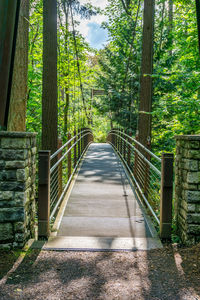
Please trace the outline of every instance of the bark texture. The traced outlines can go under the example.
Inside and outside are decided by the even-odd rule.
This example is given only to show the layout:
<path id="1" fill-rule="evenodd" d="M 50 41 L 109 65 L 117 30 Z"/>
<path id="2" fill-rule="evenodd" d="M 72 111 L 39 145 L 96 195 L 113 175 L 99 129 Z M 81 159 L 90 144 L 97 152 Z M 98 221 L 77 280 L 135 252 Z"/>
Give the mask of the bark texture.
<path id="1" fill-rule="evenodd" d="M 44 37 L 43 46 L 43 84 L 42 107 L 42 148 L 45 150 L 51 150 L 52 153 L 57 150 L 58 136 L 57 124 L 58 122 L 57 91 L 57 0 L 43 0 L 43 39 Z"/>
<path id="2" fill-rule="evenodd" d="M 172 56 L 173 52 L 172 54 L 173 39 L 172 35 L 173 27 L 173 0 L 169 0 L 169 5 L 168 3 L 169 9 L 169 24 L 168 31 L 169 37 L 168 41 L 169 39 L 169 44 L 170 48 L 169 55 Z"/>
<path id="3" fill-rule="evenodd" d="M 198 0 L 196 0 L 196 8 L 197 22 L 198 33 L 199 47 L 199 54 L 200 52 L 200 1 Z"/>
<path id="4" fill-rule="evenodd" d="M 8 121 L 8 128 L 7 126 L 8 131 L 26 131 L 26 117 L 27 95 L 28 68 L 28 49 L 29 27 L 29 0 L 22 0 L 21 3 L 19 21 L 16 48 L 13 76 L 11 92 L 9 112 Z"/>
<path id="5" fill-rule="evenodd" d="M 143 36 L 142 54 L 141 77 L 140 95 L 139 114 L 138 126 L 139 134 L 139 140 L 142 144 L 146 146 L 150 146 L 151 130 L 151 119 L 152 95 L 152 82 L 153 60 L 153 46 L 154 24 L 154 8 L 155 4 L 154 0 L 144 0 L 144 13 Z"/>

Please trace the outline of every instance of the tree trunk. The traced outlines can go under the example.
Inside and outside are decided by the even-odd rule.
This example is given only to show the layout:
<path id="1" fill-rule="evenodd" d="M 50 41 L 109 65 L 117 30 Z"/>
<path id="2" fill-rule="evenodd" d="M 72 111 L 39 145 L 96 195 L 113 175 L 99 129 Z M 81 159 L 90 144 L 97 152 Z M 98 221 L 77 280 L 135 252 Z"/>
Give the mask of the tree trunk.
<path id="1" fill-rule="evenodd" d="M 65 89 L 65 99 L 64 114 L 64 133 L 65 135 L 68 131 L 68 119 L 69 103 L 69 89 L 67 86 Z"/>
<path id="2" fill-rule="evenodd" d="M 169 43 L 169 48 L 170 46 L 169 55 L 172 56 L 172 52 L 173 40 L 172 36 L 173 24 L 173 0 L 169 0 L 169 22 L 168 33 L 169 39 L 168 37 Z"/>
<path id="3" fill-rule="evenodd" d="M 43 58 L 43 84 L 42 107 L 42 148 L 45 150 L 51 150 L 52 153 L 57 150 L 58 138 L 58 131 L 57 126 L 58 120 L 57 93 L 57 0 L 43 0 Z"/>
<path id="4" fill-rule="evenodd" d="M 144 13 L 143 34 L 142 57 L 141 71 L 140 92 L 139 116 L 138 125 L 139 136 L 138 137 L 140 142 L 144 145 L 150 147 L 151 131 L 151 119 L 152 97 L 152 83 L 153 61 L 153 45 L 154 23 L 154 7 L 155 5 L 154 0 L 144 0 Z"/>
<path id="5" fill-rule="evenodd" d="M 199 47 L 199 54 L 200 52 L 200 0 L 196 0 L 196 9 L 197 21 L 198 33 Z"/>
<path id="6" fill-rule="evenodd" d="M 22 0 L 21 2 L 18 29 L 16 45 L 16 50 L 14 64 L 13 76 L 11 92 L 9 112 L 8 121 L 8 128 L 7 126 L 8 131 L 26 131 L 26 117 L 27 95 L 28 68 L 28 49 L 29 27 L 29 0 Z"/>
<path id="7" fill-rule="evenodd" d="M 67 55 L 68 63 L 68 71 L 67 76 L 69 76 L 69 51 L 68 47 L 69 39 L 69 24 L 68 20 L 69 16 L 69 6 L 66 7 L 66 3 L 63 3 L 63 7 L 65 18 L 65 54 Z M 68 130 L 68 114 L 70 101 L 69 88 L 69 84 L 67 83 L 65 87 L 65 99 L 64 116 L 64 134 L 66 134 Z"/>

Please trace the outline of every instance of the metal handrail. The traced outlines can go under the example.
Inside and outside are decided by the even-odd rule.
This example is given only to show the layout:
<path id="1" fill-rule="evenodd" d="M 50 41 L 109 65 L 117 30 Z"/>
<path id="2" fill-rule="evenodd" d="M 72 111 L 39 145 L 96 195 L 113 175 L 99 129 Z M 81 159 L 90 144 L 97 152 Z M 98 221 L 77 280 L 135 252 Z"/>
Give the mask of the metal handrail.
<path id="1" fill-rule="evenodd" d="M 51 221 L 57 210 L 68 188 L 75 173 L 81 160 L 87 149 L 88 148 L 86 148 L 81 155 L 76 164 L 76 166 L 75 166 L 73 171 L 69 178 L 63 191 L 55 206 L 50 215 L 50 221 Z M 90 142 L 88 145 L 89 147 Z"/>
<path id="2" fill-rule="evenodd" d="M 160 162 L 161 162 L 161 159 L 152 152 L 147 148 L 135 139 L 125 133 L 120 131 L 120 133 L 121 133 L 125 136 L 132 140 L 133 142 L 137 144 L 144 150 L 153 157 Z M 108 133 L 112 133 L 114 131 L 119 133 L 119 130 L 113 129 Z"/>
<path id="3" fill-rule="evenodd" d="M 108 133 L 107 142 L 111 144 L 123 163 L 130 175 L 129 179 L 134 182 L 135 187 L 139 197 L 146 206 L 160 228 L 160 238 L 171 238 L 172 218 L 172 206 L 173 184 L 173 153 L 162 153 L 162 160 L 158 157 L 139 142 L 122 131 L 114 129 Z M 154 164 L 158 162 L 160 163 L 160 171 Z M 133 146 L 132 141 L 141 147 L 139 151 L 137 146 Z M 150 158 L 155 158 L 157 161 L 152 162 Z M 141 151 L 142 148 L 146 152 Z M 146 153 L 150 154 L 147 157 Z"/>
<path id="4" fill-rule="evenodd" d="M 50 156 L 50 160 L 51 160 L 57 156 L 64 148 L 66 148 L 71 141 L 75 139 L 80 135 L 85 132 L 89 131 L 92 132 L 91 129 L 86 129 L 82 131 L 77 134 L 69 140 L 61 147 L 54 153 Z"/>
<path id="5" fill-rule="evenodd" d="M 90 132 L 83 135 L 81 135 L 81 137 L 77 140 L 76 141 L 63 155 L 51 168 L 50 170 L 50 174 L 52 174 L 52 173 L 60 163 L 61 162 L 63 161 L 66 155 L 70 152 L 72 148 L 74 148 L 75 145 L 84 137 L 89 134 L 93 134 Z M 69 143 L 72 139 L 71 138 L 67 144 L 68 145 Z M 75 139 L 77 136 L 76 134 Z M 64 149 L 66 147 L 65 145 Z"/>
<path id="6" fill-rule="evenodd" d="M 120 137 L 120 139 L 121 139 L 127 143 L 130 147 L 134 149 L 143 160 L 157 173 L 157 176 L 158 174 L 161 178 L 161 171 L 158 170 L 145 156 L 136 148 L 130 143 L 125 139 L 118 134 L 114 133 L 111 134 L 115 134 L 113 135 Z"/>
<path id="7" fill-rule="evenodd" d="M 51 195 L 50 198 L 50 216 L 49 221 L 51 221 L 58 209 L 63 199 L 68 188 L 75 173 L 82 158 L 84 154 L 91 142 L 87 140 L 86 145 L 84 137 L 89 136 L 89 135 L 93 136 L 92 131 L 89 129 L 84 129 L 73 137 L 68 140 L 66 144 L 61 147 L 60 147 L 61 151 L 56 151 L 51 157 L 54 157 L 58 155 L 58 153 L 62 151 L 67 146 L 69 147 L 66 151 L 58 161 L 49 169 L 50 175 L 50 176 L 55 173 L 53 173 L 57 168 L 60 164 L 71 151 L 73 148 L 76 149 L 76 145 L 81 141 L 83 141 L 84 145 L 82 152 L 80 156 L 76 162 L 76 164 L 74 167 L 73 171 L 69 173 L 69 177 L 63 189 L 57 199 L 55 199 L 52 204 L 51 201 Z M 51 189 L 53 182 L 51 185 L 51 179 L 50 181 L 50 189 Z M 71 146 L 71 142 L 74 140 L 75 138 L 75 140 Z M 71 168 L 71 162 L 70 164 L 70 170 Z M 71 155 L 70 157 L 70 162 L 71 160 Z M 52 212 L 51 210 L 52 207 Z"/>
<path id="8" fill-rule="evenodd" d="M 39 171 L 38 194 L 38 236 L 48 238 L 50 233 L 50 222 L 57 212 L 59 208 L 72 179 L 85 152 L 90 144 L 93 140 L 93 135 L 91 130 L 87 128 L 83 129 L 81 129 L 77 135 L 74 131 L 75 137 L 71 138 L 71 134 L 68 134 L 68 142 L 64 145 L 59 148 L 59 151 L 57 151 L 51 156 L 49 150 L 41 150 L 39 153 Z M 66 149 L 66 153 L 60 157 L 58 157 L 58 161 L 51 167 L 51 159 L 57 156 L 67 145 L 69 150 Z M 67 165 L 63 160 L 68 153 L 67 161 Z M 75 139 L 73 138 L 78 138 L 73 143 L 73 145 L 70 143 Z M 72 148 L 74 148 L 73 157 L 71 152 Z M 78 158 L 76 155 L 78 150 Z M 73 160 L 73 166 L 71 165 Z M 67 176 L 65 175 L 67 170 Z M 78 143 L 78 147 L 76 146 Z"/>
<path id="9" fill-rule="evenodd" d="M 158 224 L 159 225 L 160 225 L 160 221 L 157 216 L 155 212 L 145 196 L 145 195 L 138 183 L 133 173 L 125 160 L 121 154 L 111 142 L 109 142 L 115 149 L 125 165 L 126 165 L 126 167 L 131 175 L 134 181 L 136 186 L 143 198 L 143 199 L 145 202 L 147 206 L 151 212 L 153 216 Z"/>

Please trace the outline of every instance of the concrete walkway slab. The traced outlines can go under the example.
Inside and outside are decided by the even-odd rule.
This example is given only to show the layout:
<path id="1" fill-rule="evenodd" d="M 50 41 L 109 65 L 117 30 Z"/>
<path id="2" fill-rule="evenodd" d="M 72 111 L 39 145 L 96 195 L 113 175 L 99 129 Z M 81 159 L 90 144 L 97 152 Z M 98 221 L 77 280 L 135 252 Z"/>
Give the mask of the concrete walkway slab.
<path id="1" fill-rule="evenodd" d="M 110 145 L 106 144 L 92 144 L 89 148 L 78 175 L 70 196 L 56 237 L 50 240 L 45 246 L 47 248 L 81 248 L 82 242 L 82 248 L 87 249 L 134 249 L 139 249 L 158 248 L 162 247 L 160 240 L 155 236 L 147 219 L 130 184 L 125 172 L 122 164 Z"/>
<path id="2" fill-rule="evenodd" d="M 151 250 L 155 249 L 162 248 L 162 245 L 159 239 L 153 238 L 125 238 L 103 237 L 67 237 L 59 236 L 49 240 L 50 241 L 41 248 L 44 250 L 54 250 L 85 251 L 121 251 L 119 250 L 126 251 L 147 250 Z M 33 248 L 37 249 L 37 244 Z"/>

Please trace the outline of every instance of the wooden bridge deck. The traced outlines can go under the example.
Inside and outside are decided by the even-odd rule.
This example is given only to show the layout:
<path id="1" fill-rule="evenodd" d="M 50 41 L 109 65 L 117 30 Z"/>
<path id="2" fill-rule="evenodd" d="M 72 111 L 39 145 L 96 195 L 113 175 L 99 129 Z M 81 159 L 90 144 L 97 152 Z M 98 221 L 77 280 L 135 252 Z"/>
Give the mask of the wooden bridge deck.
<path id="1" fill-rule="evenodd" d="M 122 164 L 110 145 L 106 144 L 91 144 L 82 165 L 68 201 L 56 237 L 51 238 L 45 246 L 48 249 L 97 249 L 101 250 L 108 249 L 122 249 L 126 250 L 141 249 L 148 249 L 157 248 L 162 246 L 151 224 L 147 219 L 143 210 L 130 184 Z"/>

